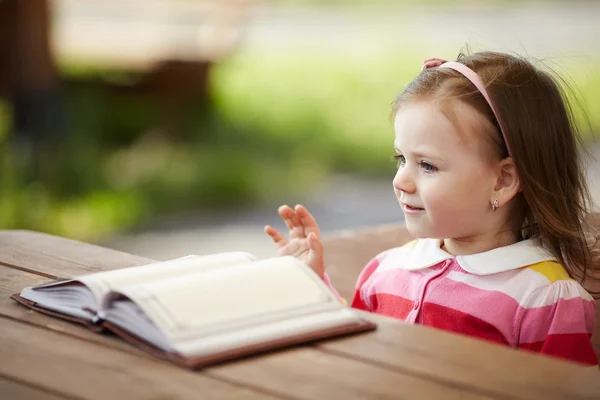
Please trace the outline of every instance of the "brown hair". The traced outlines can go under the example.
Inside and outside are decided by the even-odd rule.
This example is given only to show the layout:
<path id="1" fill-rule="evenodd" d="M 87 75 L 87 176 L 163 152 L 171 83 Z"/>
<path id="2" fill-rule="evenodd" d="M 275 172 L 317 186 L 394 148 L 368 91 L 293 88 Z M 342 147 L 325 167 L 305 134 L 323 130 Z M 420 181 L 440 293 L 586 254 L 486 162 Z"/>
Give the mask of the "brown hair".
<path id="1" fill-rule="evenodd" d="M 457 61 L 474 70 L 482 79 L 502 123 L 503 132 L 510 145 L 511 153 L 520 178 L 522 191 L 517 194 L 514 200 L 514 224 L 516 237 L 521 239 L 538 238 L 543 246 L 563 265 L 571 277 L 585 284 L 597 280 L 600 267 L 600 250 L 597 246 L 598 236 L 592 225 L 591 214 L 592 201 L 586 182 L 583 165 L 578 148 L 579 135 L 573 117 L 573 110 L 563 89 L 568 87 L 563 80 L 535 67 L 532 63 L 520 57 L 494 52 L 481 52 L 468 55 L 460 54 Z M 500 160 L 509 156 L 499 125 L 490 107 L 475 86 L 459 73 L 451 69 L 430 68 L 426 70 L 410 83 L 393 103 L 393 116 L 405 103 L 423 100 L 443 101 L 449 99 L 459 99 L 472 107 L 488 121 L 483 128 L 486 146 L 495 160 Z M 588 289 L 597 296 L 600 292 Z"/>

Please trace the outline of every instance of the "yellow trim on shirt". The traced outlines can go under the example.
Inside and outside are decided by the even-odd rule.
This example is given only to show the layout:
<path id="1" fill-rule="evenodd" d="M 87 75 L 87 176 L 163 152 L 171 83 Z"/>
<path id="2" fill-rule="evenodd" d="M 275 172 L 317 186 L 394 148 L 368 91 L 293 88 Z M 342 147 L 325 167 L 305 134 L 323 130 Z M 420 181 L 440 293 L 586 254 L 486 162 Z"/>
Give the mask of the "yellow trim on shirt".
<path id="1" fill-rule="evenodd" d="M 562 265 L 556 262 L 552 261 L 544 261 L 531 265 L 528 267 L 546 277 L 552 283 L 561 280 L 571 280 L 568 274 Z"/>

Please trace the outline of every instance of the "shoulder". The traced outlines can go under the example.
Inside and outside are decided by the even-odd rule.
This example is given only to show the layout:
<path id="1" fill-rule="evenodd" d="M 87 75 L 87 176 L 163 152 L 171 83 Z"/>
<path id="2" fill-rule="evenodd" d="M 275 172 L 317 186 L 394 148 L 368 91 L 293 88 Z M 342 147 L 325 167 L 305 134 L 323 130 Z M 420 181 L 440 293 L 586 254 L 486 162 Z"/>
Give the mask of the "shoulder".
<path id="1" fill-rule="evenodd" d="M 566 301 L 574 299 L 579 299 L 594 305 L 594 298 L 584 289 L 580 283 L 570 277 L 565 269 L 560 263 L 553 261 L 543 261 L 526 267 L 522 270 L 521 274 L 529 279 L 532 283 L 528 297 L 523 305 L 527 308 L 534 308 L 552 305 L 562 301 Z"/>
<path id="2" fill-rule="evenodd" d="M 532 289 L 518 309 L 515 321 L 519 339 L 520 346 L 535 348 L 546 342 L 560 343 L 561 347 L 567 349 L 571 346 L 575 346 L 580 350 L 580 345 L 589 347 L 589 338 L 595 327 L 595 313 L 596 305 L 592 296 L 576 281 L 568 277 L 563 267 L 557 263 L 546 262 L 545 265 L 533 265 L 526 268 L 530 271 L 542 274 L 546 282 Z M 552 347 L 550 344 L 546 350 L 550 351 Z M 544 346 L 537 351 L 544 351 Z"/>

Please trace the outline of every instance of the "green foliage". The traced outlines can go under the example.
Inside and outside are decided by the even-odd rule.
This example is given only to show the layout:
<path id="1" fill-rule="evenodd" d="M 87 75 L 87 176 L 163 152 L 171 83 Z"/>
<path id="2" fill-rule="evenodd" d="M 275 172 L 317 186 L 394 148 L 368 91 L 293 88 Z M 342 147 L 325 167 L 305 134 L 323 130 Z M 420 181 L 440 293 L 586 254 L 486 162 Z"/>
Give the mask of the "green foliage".
<path id="1" fill-rule="evenodd" d="M 407 57 L 397 64 L 390 62 L 387 54 L 376 58 L 362 55 L 311 53 L 268 53 L 242 54 L 220 67 L 215 75 L 215 97 L 217 108 L 234 121 L 237 126 L 242 126 L 262 136 L 265 143 L 276 143 L 280 146 L 294 147 L 294 154 L 299 154 L 307 163 L 324 163 L 323 167 L 338 170 L 369 171 L 380 172 L 389 166 L 389 157 L 381 156 L 390 153 L 393 133 L 389 118 L 390 104 L 396 94 L 417 72 L 412 66 L 419 65 L 419 59 Z"/>

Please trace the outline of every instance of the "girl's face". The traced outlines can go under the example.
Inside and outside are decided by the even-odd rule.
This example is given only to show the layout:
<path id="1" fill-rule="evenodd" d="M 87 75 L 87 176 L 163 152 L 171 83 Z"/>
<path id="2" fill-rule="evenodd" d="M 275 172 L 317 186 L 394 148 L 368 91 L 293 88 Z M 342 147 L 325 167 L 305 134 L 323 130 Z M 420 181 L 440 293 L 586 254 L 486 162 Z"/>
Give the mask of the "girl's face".
<path id="1" fill-rule="evenodd" d="M 457 121 L 460 122 L 461 131 L 444 115 L 439 105 L 431 102 L 420 102 L 410 103 L 401 108 L 395 118 L 395 146 L 398 162 L 398 169 L 393 181 L 394 190 L 405 216 L 405 223 L 412 236 L 419 238 L 471 238 L 484 233 L 491 228 L 491 205 L 496 179 L 492 162 L 486 161 L 483 148 L 485 141 L 482 135 L 488 134 L 482 122 L 483 118 L 471 107 L 459 101 L 452 100 L 451 106 Z"/>

